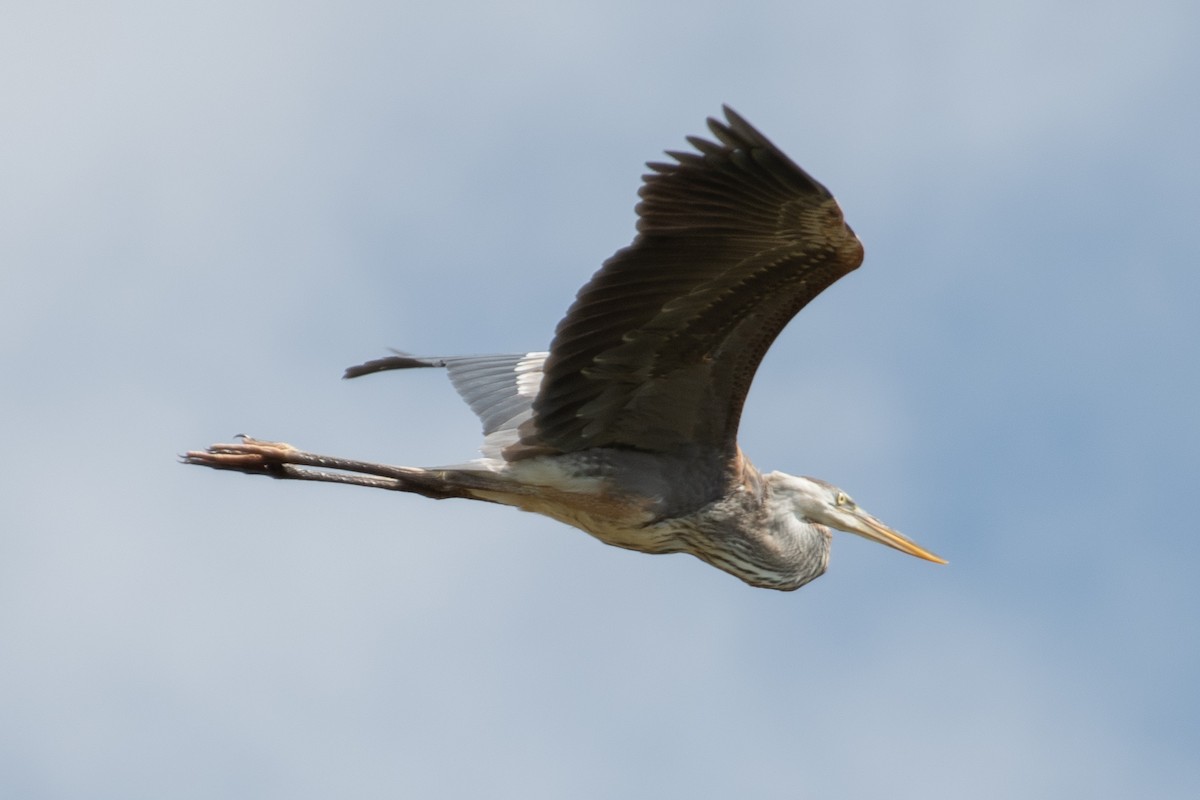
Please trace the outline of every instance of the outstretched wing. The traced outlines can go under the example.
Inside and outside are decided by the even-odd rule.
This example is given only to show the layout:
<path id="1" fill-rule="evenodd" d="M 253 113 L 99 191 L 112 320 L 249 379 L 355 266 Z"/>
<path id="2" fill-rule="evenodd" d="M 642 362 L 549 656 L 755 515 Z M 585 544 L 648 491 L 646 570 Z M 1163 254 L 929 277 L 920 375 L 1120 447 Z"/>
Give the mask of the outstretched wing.
<path id="1" fill-rule="evenodd" d="M 504 452 L 509 460 L 542 453 L 571 452 L 594 447 L 621 447 L 665 453 L 696 444 L 733 454 L 741 410 L 754 373 L 773 340 L 793 316 L 824 289 L 862 263 L 863 250 L 831 194 L 736 113 L 725 106 L 726 123 L 709 118 L 708 125 L 718 142 L 688 137 L 696 152 L 667 152 L 676 163 L 652 163 L 640 191 L 638 234 L 631 245 L 613 255 L 583 288 L 557 328 L 531 418 L 520 426 L 520 440 Z"/>

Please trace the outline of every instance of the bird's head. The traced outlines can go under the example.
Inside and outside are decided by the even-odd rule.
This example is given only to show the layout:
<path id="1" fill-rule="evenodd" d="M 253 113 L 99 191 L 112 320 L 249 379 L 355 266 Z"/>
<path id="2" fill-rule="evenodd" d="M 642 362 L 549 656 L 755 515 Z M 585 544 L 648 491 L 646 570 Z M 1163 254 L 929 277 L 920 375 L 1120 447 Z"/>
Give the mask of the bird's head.
<path id="1" fill-rule="evenodd" d="M 776 472 L 768 476 L 773 495 L 789 500 L 793 513 L 806 523 L 820 525 L 855 534 L 925 560 L 943 564 L 947 562 L 886 525 L 857 505 L 846 492 L 822 480 Z"/>

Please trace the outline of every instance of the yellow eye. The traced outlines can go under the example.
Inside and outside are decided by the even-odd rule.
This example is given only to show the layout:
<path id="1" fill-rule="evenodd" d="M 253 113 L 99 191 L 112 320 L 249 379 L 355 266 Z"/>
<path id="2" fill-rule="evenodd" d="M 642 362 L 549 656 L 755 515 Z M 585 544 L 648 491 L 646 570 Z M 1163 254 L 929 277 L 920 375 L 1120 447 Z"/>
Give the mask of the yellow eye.
<path id="1" fill-rule="evenodd" d="M 852 508 L 856 507 L 854 501 L 844 492 L 838 492 L 836 499 L 837 505 Z"/>

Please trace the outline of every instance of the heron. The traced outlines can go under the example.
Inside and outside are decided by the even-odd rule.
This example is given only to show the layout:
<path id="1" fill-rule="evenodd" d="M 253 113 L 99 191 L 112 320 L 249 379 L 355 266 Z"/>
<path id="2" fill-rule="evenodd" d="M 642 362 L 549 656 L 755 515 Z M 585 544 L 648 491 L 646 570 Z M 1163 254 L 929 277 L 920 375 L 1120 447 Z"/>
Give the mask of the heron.
<path id="1" fill-rule="evenodd" d="M 556 329 L 547 351 L 497 355 L 421 357 L 399 352 L 345 370 L 346 379 L 392 370 L 443 368 L 457 391 L 483 423 L 482 457 L 445 467 L 394 466 L 321 455 L 249 437 L 184 454 L 185 463 L 277 478 L 347 484 L 407 492 L 435 499 L 464 498 L 517 507 L 575 527 L 610 545 L 650 554 L 688 553 L 752 586 L 791 592 L 826 572 L 834 528 L 932 562 L 946 562 L 862 509 L 846 492 L 821 479 L 757 470 L 738 446 L 737 433 L 747 391 L 764 355 L 788 322 L 816 296 L 862 263 L 864 250 L 831 193 L 727 105 L 723 120 L 707 119 L 713 139 L 687 137 L 691 150 L 665 152 L 670 161 L 648 163 L 639 194 L 635 240 L 609 258 L 583 287 Z"/>

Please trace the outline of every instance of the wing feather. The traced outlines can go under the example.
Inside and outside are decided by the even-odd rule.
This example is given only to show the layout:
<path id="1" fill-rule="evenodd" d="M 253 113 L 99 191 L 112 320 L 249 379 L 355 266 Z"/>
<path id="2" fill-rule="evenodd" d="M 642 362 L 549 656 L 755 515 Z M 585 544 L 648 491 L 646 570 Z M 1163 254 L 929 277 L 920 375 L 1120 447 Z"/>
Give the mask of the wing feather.
<path id="1" fill-rule="evenodd" d="M 345 377 L 349 378 L 394 369 L 427 368 L 445 368 L 455 389 L 481 421 L 485 440 L 481 449 L 485 457 L 500 458 L 503 450 L 517 442 L 519 426 L 532 417 L 532 401 L 538 392 L 543 375 L 542 368 L 547 352 L 474 356 L 420 357 L 400 353 L 346 369 Z"/>
<path id="2" fill-rule="evenodd" d="M 830 193 L 735 112 L 725 107 L 726 122 L 707 121 L 716 142 L 689 136 L 694 152 L 667 151 L 674 163 L 652 162 L 639 193 L 637 238 L 609 259 L 580 292 L 556 331 L 530 418 L 520 424 L 520 440 L 503 451 L 508 459 L 549 452 L 571 452 L 594 447 L 618 447 L 664 452 L 701 445 L 733 455 L 742 406 L 754 374 L 765 352 L 789 320 L 820 292 L 861 263 L 863 250 Z"/>

